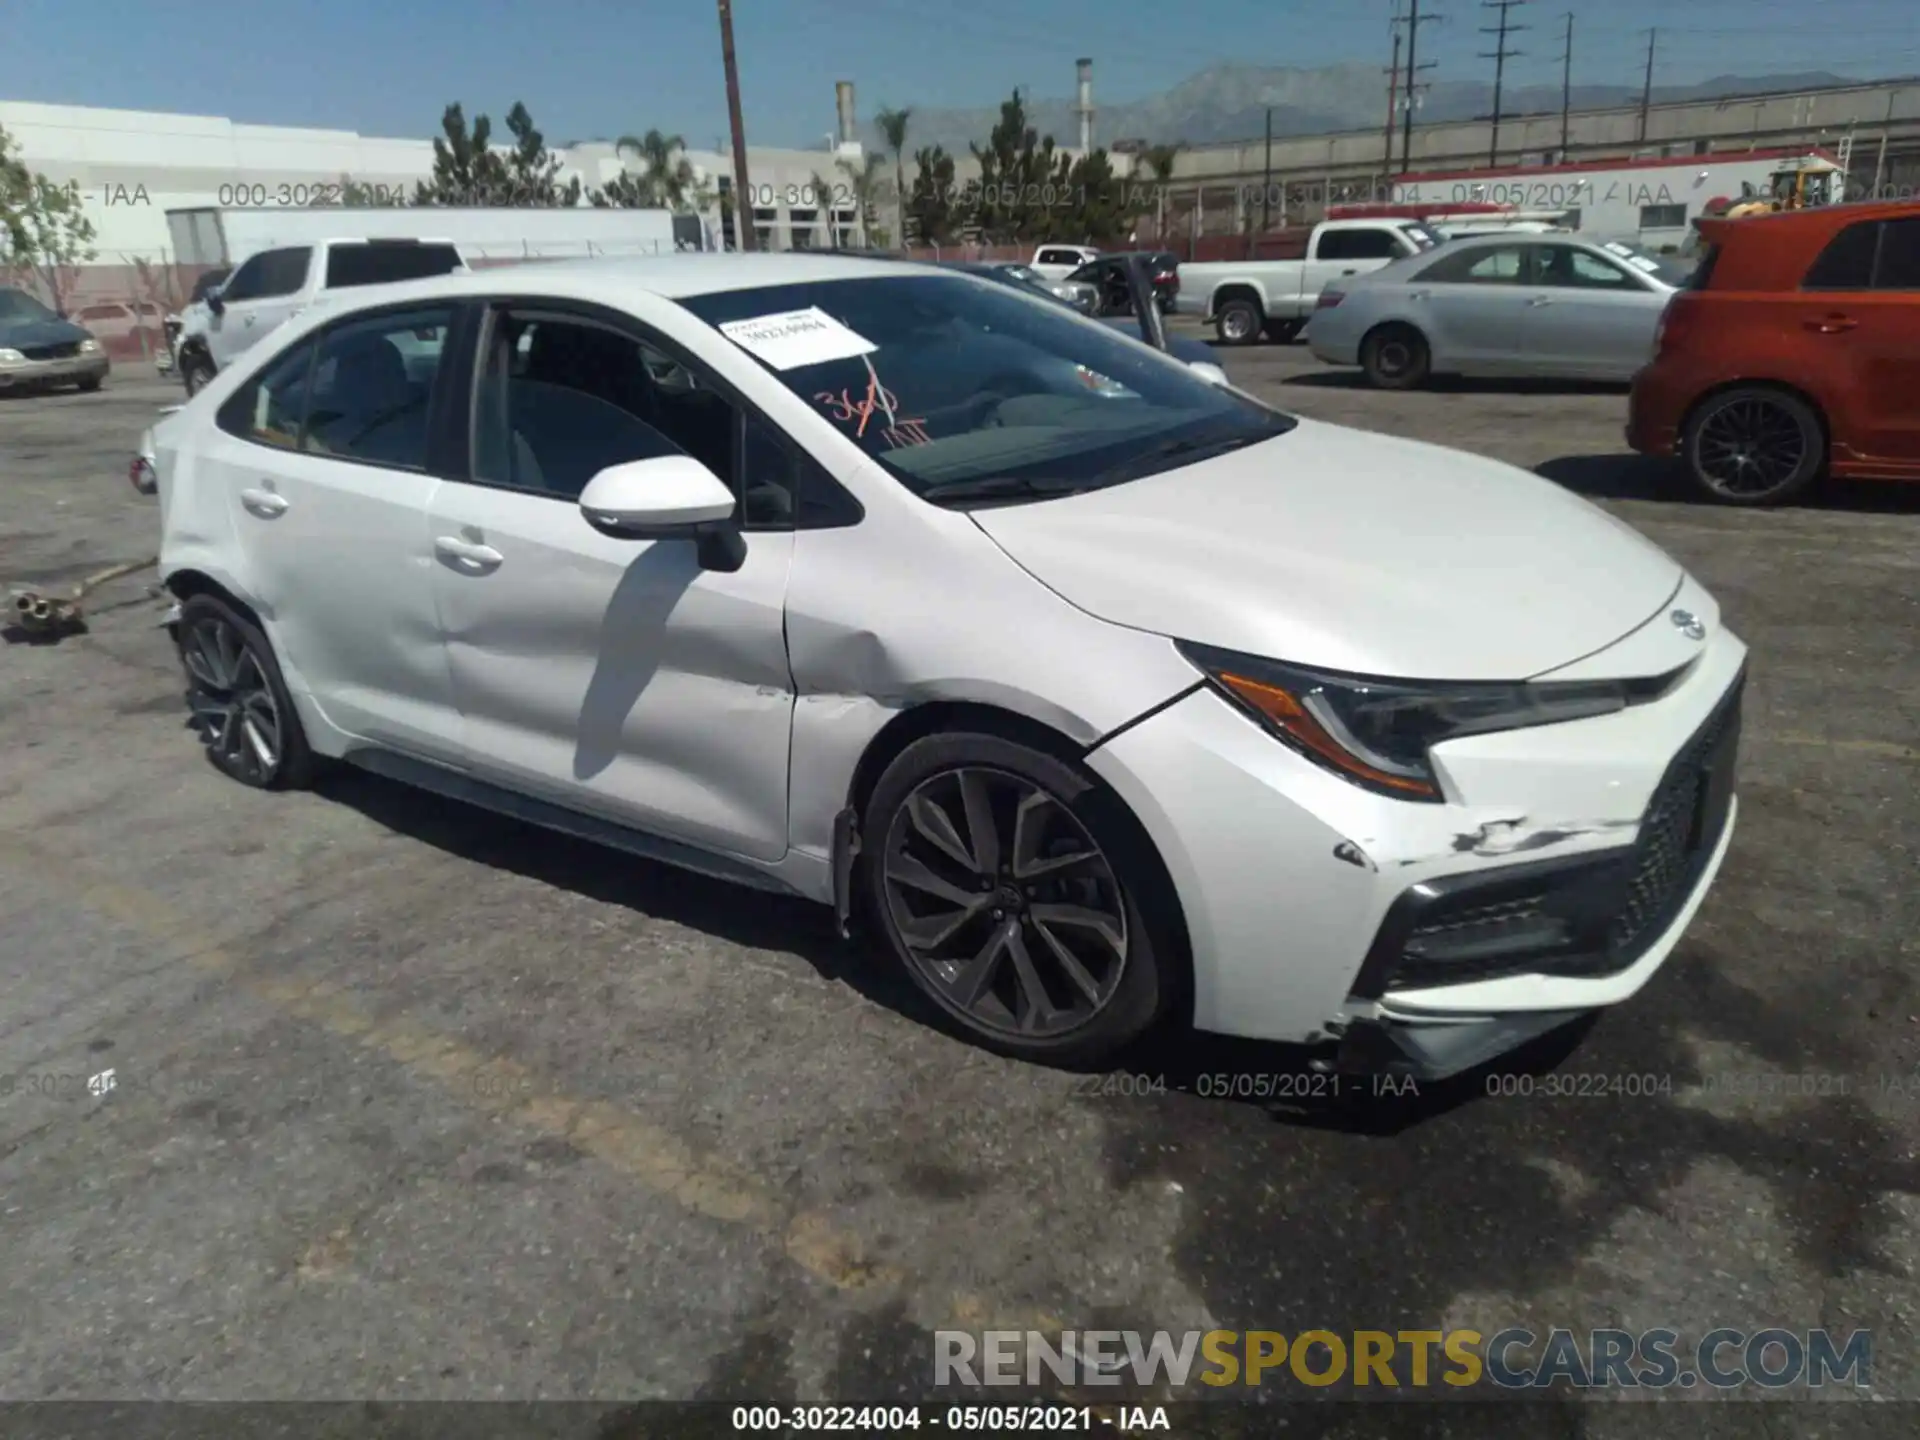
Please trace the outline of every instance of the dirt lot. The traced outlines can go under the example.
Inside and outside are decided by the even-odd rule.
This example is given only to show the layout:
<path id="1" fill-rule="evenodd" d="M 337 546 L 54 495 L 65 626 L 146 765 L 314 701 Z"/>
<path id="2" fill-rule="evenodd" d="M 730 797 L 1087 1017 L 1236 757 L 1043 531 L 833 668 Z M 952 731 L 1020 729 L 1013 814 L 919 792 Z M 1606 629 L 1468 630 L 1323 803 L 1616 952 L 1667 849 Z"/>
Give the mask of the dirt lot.
<path id="1" fill-rule="evenodd" d="M 1618 390 L 1377 395 L 1319 370 L 1301 347 L 1224 352 L 1238 381 L 1298 412 L 1483 451 L 1594 495 L 1676 554 L 1712 588 L 1754 651 L 1738 832 L 1719 885 L 1672 963 L 1628 1006 L 1528 1065 L 1599 1080 L 1574 1097 L 1488 1096 L 1485 1077 L 1395 1102 L 1299 1111 L 1177 1093 L 1199 1073 L 1292 1071 L 1285 1053 L 1185 1036 L 1135 1059 L 1176 1093 L 1089 1095 L 1086 1079 L 994 1059 L 943 1035 L 882 968 L 834 941 L 824 913 L 711 884 L 360 777 L 335 777 L 320 794 L 258 795 L 219 778 L 184 731 L 176 665 L 138 580 L 102 593 L 90 635 L 0 652 L 0 1395 L 8 1397 L 464 1397 L 880 1401 L 927 1390 L 935 1328 L 1550 1329 L 1872 1328 L 1874 1392 L 1920 1400 L 1920 1157 L 1920 908 L 1914 890 L 1920 830 L 1920 494 L 1863 488 L 1782 513 L 1735 513 L 1662 498 L 1659 470 L 1623 453 Z M 0 399 L 0 580 L 65 581 L 154 545 L 156 513 L 123 479 L 130 445 L 172 387 L 116 377 L 103 395 Z M 1644 1413 L 1602 1405 L 1576 1420 L 1510 1412 L 1459 1434 L 1638 1436 Z M 1297 1434 L 1425 1432 L 1431 1407 L 1319 1408 L 1293 1422 Z M 1834 1406 L 1768 1407 L 1771 1436 L 1833 1433 Z"/>

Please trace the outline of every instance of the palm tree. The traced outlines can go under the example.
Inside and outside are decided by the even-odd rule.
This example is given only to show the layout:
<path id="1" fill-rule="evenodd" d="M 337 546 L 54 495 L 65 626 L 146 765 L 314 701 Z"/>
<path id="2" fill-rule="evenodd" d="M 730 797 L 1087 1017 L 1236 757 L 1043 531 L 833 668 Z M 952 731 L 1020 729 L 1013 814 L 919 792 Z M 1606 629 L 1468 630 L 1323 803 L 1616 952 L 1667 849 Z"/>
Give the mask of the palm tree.
<path id="1" fill-rule="evenodd" d="M 667 135 L 656 129 L 649 129 L 644 136 L 623 135 L 614 143 L 616 155 L 633 152 L 644 165 L 639 184 L 655 203 L 677 211 L 688 209 L 689 192 L 695 188 L 696 181 L 692 166 L 684 155 L 685 141 L 679 134 Z"/>
<path id="2" fill-rule="evenodd" d="M 896 109 L 883 107 L 877 113 L 875 122 L 880 131 L 886 146 L 894 156 L 897 209 L 898 243 L 903 250 L 906 246 L 906 189 L 904 175 L 903 153 L 907 141 L 912 113 L 911 106 Z"/>
<path id="3" fill-rule="evenodd" d="M 872 216 L 881 192 L 882 182 L 881 168 L 885 163 L 885 156 L 876 153 L 863 156 L 859 164 L 848 158 L 838 160 L 838 166 L 848 179 L 855 207 L 863 245 L 871 245 Z"/>

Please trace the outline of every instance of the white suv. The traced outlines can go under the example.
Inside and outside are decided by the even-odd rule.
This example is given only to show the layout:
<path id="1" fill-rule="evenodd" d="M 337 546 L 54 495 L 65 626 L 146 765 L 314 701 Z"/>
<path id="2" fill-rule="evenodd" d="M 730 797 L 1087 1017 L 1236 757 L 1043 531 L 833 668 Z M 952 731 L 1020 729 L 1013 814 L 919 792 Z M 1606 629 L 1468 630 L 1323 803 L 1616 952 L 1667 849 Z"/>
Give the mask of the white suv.
<path id="1" fill-rule="evenodd" d="M 463 272 L 467 269 L 458 249 L 450 241 L 406 239 L 341 239 L 260 251 L 246 260 L 217 288 L 211 288 L 183 314 L 175 362 L 189 395 L 198 391 L 220 370 L 284 321 L 301 312 L 327 292 Z"/>
<path id="2" fill-rule="evenodd" d="M 1473 456 L 1287 417 L 1065 307 L 960 273 L 899 262 L 801 256 L 697 256 L 536 266 L 394 287 L 299 317 L 154 431 L 164 548 L 194 718 L 215 765 L 244 784 L 293 787 L 329 757 L 666 861 L 857 912 L 924 992 L 979 1040 L 1034 1059 L 1097 1060 L 1168 1015 L 1215 1031 L 1326 1046 L 1332 1059 L 1446 1074 L 1640 989 L 1679 941 L 1729 846 L 1744 648 L 1683 568 L 1624 524 L 1540 478 Z"/>

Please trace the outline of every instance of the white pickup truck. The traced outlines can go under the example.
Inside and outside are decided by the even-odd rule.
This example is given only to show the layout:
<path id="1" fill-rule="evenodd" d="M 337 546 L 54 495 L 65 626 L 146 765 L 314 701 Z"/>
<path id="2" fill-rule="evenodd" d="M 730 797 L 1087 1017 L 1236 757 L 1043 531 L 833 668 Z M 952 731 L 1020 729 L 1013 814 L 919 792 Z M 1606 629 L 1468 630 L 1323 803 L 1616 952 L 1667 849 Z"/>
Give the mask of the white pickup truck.
<path id="1" fill-rule="evenodd" d="M 1099 257 L 1102 252 L 1098 248 L 1083 246 L 1051 244 L 1036 248 L 1030 267 L 1050 281 L 1062 281 L 1086 264 Z"/>
<path id="2" fill-rule="evenodd" d="M 1222 344 L 1247 344 L 1264 335 L 1274 340 L 1292 340 L 1312 314 L 1321 290 L 1330 282 L 1373 270 L 1441 243 L 1441 236 L 1417 219 L 1328 220 L 1313 227 L 1302 259 L 1188 263 L 1181 266 L 1177 313 L 1196 314 L 1213 323 Z"/>
<path id="3" fill-rule="evenodd" d="M 244 261 L 220 287 L 183 313 L 176 363 L 188 394 L 193 394 L 260 338 L 331 290 L 438 276 L 467 268 L 459 250 L 451 241 L 436 239 L 357 239 L 325 239 L 257 251 Z"/>

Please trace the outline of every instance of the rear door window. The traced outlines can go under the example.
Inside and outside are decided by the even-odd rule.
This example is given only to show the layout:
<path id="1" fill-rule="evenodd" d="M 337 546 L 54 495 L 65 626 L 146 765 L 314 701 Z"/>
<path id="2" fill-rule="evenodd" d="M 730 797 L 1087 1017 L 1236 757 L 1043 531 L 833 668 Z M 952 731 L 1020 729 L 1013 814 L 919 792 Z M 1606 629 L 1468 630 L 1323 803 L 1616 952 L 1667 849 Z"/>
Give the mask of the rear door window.
<path id="1" fill-rule="evenodd" d="M 1802 288 L 1812 290 L 1867 290 L 1873 285 L 1875 251 L 1879 240 L 1880 225 L 1877 221 L 1851 223 L 1832 239 L 1810 267 L 1802 283 Z"/>
<path id="2" fill-rule="evenodd" d="M 449 244 L 407 244 L 374 242 L 337 245 L 329 250 L 326 285 L 329 289 L 398 282 L 444 275 L 455 271 L 462 263 L 456 248 Z"/>
<path id="3" fill-rule="evenodd" d="M 314 374 L 303 449 L 320 454 L 377 465 L 424 469 L 427 461 L 429 409 L 442 348 L 453 317 L 449 307 L 378 314 L 341 323 L 326 332 Z"/>
<path id="4" fill-rule="evenodd" d="M 305 422 L 317 341 L 307 340 L 272 360 L 228 399 L 215 417 L 220 428 L 236 437 L 281 449 L 299 449 Z"/>

